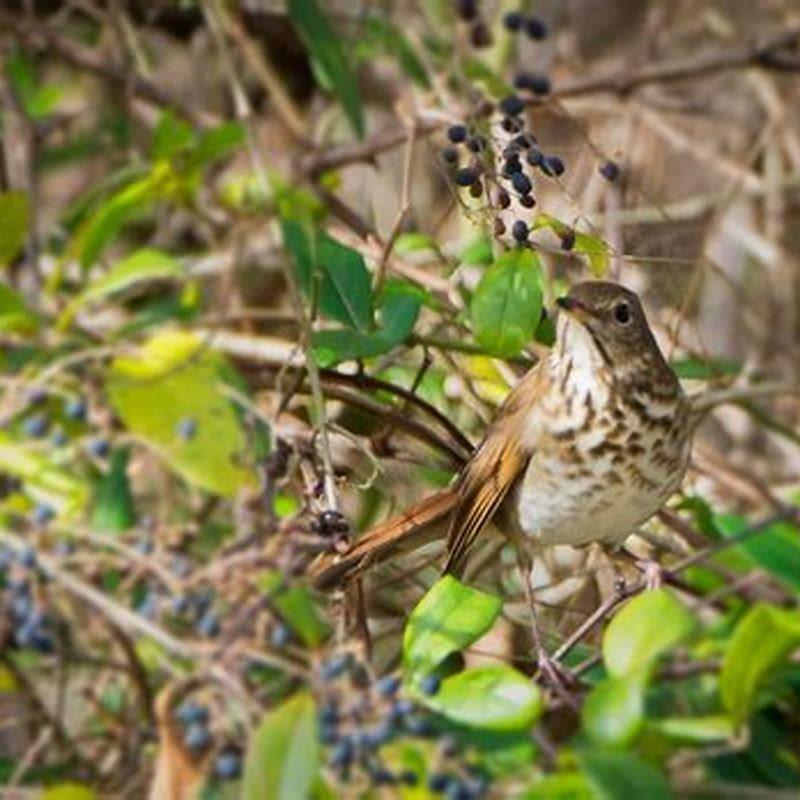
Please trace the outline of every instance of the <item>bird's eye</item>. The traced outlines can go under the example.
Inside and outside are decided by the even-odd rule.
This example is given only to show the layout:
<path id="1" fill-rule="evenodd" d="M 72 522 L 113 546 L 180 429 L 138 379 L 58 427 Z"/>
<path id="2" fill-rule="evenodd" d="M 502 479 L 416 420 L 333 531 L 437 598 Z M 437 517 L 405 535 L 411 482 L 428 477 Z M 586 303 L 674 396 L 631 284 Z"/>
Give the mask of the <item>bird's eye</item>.
<path id="1" fill-rule="evenodd" d="M 631 311 L 629 305 L 624 302 L 616 304 L 613 311 L 615 319 L 617 322 L 624 325 L 629 323 L 631 319 Z"/>

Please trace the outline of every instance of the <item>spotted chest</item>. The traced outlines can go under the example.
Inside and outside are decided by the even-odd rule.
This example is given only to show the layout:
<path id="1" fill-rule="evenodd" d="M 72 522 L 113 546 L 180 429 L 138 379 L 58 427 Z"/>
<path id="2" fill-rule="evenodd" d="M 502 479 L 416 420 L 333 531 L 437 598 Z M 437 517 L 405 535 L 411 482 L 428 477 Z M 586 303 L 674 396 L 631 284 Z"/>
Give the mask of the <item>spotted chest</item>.
<path id="1" fill-rule="evenodd" d="M 568 544 L 576 546 L 595 541 L 615 543 L 623 540 L 638 526 L 654 514 L 680 485 L 688 462 L 688 440 L 686 435 L 688 406 L 680 389 L 660 395 L 651 388 L 631 385 L 623 393 L 610 381 L 599 380 L 596 371 L 591 382 L 583 381 L 573 365 L 560 392 L 560 408 L 542 409 L 545 419 L 550 420 L 513 495 L 517 523 L 523 536 L 541 545 Z"/>

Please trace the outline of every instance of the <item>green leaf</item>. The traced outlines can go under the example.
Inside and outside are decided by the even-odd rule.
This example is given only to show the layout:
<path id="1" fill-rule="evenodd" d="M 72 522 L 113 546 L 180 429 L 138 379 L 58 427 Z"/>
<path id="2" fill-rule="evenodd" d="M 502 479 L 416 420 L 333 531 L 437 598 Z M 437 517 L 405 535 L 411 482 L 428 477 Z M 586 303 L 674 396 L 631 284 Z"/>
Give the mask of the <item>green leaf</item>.
<path id="1" fill-rule="evenodd" d="M 277 570 L 271 570 L 264 573 L 259 580 L 260 588 L 264 591 L 271 606 L 275 608 L 283 620 L 302 640 L 308 646 L 315 647 L 323 641 L 328 632 L 328 627 L 318 613 L 310 592 L 304 585 L 290 585 L 285 582 L 285 576 Z"/>
<path id="2" fill-rule="evenodd" d="M 38 330 L 40 323 L 38 316 L 28 309 L 20 295 L 4 283 L 0 281 L 0 333 L 10 333 L 29 334 Z"/>
<path id="3" fill-rule="evenodd" d="M 535 785 L 528 789 L 520 796 L 518 800 L 594 800 L 595 795 L 591 790 L 587 780 L 583 774 L 576 772 L 565 772 L 548 776 L 538 781 Z"/>
<path id="4" fill-rule="evenodd" d="M 24 246 L 27 234 L 29 221 L 29 209 L 28 198 L 25 193 L 17 191 L 0 193 L 0 269 L 4 268 L 18 256 Z"/>
<path id="5" fill-rule="evenodd" d="M 464 585 L 452 576 L 448 575 L 439 580 L 422 598 L 410 615 L 404 634 L 403 645 L 403 660 L 406 673 L 410 679 L 428 674 L 449 655 L 466 647 L 481 637 L 490 627 L 500 613 L 502 602 L 499 598 Z"/>
<path id="6" fill-rule="evenodd" d="M 590 270 L 595 278 L 603 278 L 607 275 L 609 266 L 609 249 L 607 243 L 600 237 L 576 231 L 573 252 L 585 255 L 589 263 Z"/>
<path id="7" fill-rule="evenodd" d="M 489 95 L 495 99 L 500 99 L 512 93 L 513 89 L 502 77 L 478 58 L 467 58 L 463 62 L 464 75 L 479 87 L 486 91 Z"/>
<path id="8" fill-rule="evenodd" d="M 671 717 L 650 721 L 649 726 L 664 736 L 682 743 L 693 744 L 707 744 L 732 740 L 735 733 L 734 726 L 729 716 L 719 714 L 697 717 Z"/>
<path id="9" fill-rule="evenodd" d="M 380 325 L 376 330 L 370 333 L 348 330 L 336 330 L 315 332 L 313 338 L 316 356 L 319 364 L 324 367 L 332 366 L 340 361 L 372 357 L 389 352 L 396 346 L 406 340 L 413 330 L 425 294 L 409 284 L 399 281 L 392 281 L 387 284 L 378 301 L 378 314 Z"/>
<path id="10" fill-rule="evenodd" d="M 542 712 L 542 700 L 539 690 L 531 679 L 506 664 L 498 664 L 467 669 L 444 680 L 436 694 L 430 697 L 419 690 L 415 692 L 418 699 L 430 708 L 446 717 L 452 722 L 491 731 L 508 732 L 528 729 Z"/>
<path id="11" fill-rule="evenodd" d="M 127 468 L 129 457 L 129 448 L 120 448 L 113 451 L 110 460 L 110 469 L 100 482 L 96 493 L 92 518 L 92 526 L 99 531 L 121 532 L 130 528 L 136 520 L 135 509 L 127 474 Z"/>
<path id="12" fill-rule="evenodd" d="M 359 138 L 364 136 L 364 118 L 361 99 L 356 79 L 347 61 L 340 37 L 333 29 L 316 0 L 288 0 L 287 5 L 289 17 L 304 44 L 317 64 L 322 70 L 342 105 L 348 118 Z"/>
<path id="13" fill-rule="evenodd" d="M 800 645 L 800 613 L 796 610 L 785 610 L 759 602 L 749 610 L 737 625 L 731 637 L 726 650 L 719 682 L 720 692 L 724 705 L 737 725 L 742 723 L 754 708 L 758 689 L 769 675 Z"/>
<path id="14" fill-rule="evenodd" d="M 358 331 L 367 332 L 372 325 L 373 313 L 370 278 L 363 259 L 360 254 L 320 231 L 310 235 L 306 226 L 294 220 L 284 219 L 283 224 L 284 243 L 291 253 L 300 288 L 308 296 L 312 296 L 312 281 L 317 274 L 320 278 L 318 300 L 321 313 Z"/>
<path id="15" fill-rule="evenodd" d="M 63 330 L 70 325 L 76 313 L 86 304 L 139 284 L 155 280 L 178 279 L 184 277 L 183 269 L 176 259 L 161 251 L 149 248 L 144 248 L 115 263 L 104 275 L 95 280 L 68 305 L 58 320 L 58 328 Z"/>
<path id="16" fill-rule="evenodd" d="M 135 181 L 124 187 L 102 203 L 80 228 L 74 243 L 79 261 L 84 268 L 88 268 L 94 264 L 101 253 L 118 235 L 124 225 L 131 219 L 151 207 L 156 195 L 155 189 L 156 185 L 151 174 L 143 178 Z"/>
<path id="17" fill-rule="evenodd" d="M 185 168 L 190 170 L 204 167 L 216 161 L 244 144 L 246 136 L 243 125 L 238 122 L 225 122 L 209 130 L 203 132 L 198 138 L 188 157 Z"/>
<path id="18" fill-rule="evenodd" d="M 632 755 L 622 752 L 608 752 L 599 749 L 582 751 L 577 758 L 592 789 L 592 797 L 596 800 L 631 800 L 635 798 L 650 800 L 671 800 L 672 794 L 665 777 L 651 766 Z"/>
<path id="19" fill-rule="evenodd" d="M 320 756 L 317 726 L 317 713 L 313 697 L 307 691 L 300 691 L 264 716 L 249 743 L 243 778 L 243 800 L 304 800 L 309 797 L 319 772 Z"/>
<path id="20" fill-rule="evenodd" d="M 151 156 L 153 160 L 168 159 L 190 146 L 194 139 L 194 131 L 191 125 L 178 117 L 170 110 L 166 110 L 160 115 L 153 134 L 153 140 L 151 148 Z"/>
<path id="21" fill-rule="evenodd" d="M 717 378 L 736 375 L 742 370 L 742 365 L 739 361 L 721 358 L 709 358 L 703 359 L 688 358 L 684 359 L 678 359 L 671 362 L 671 367 L 678 377 L 682 379 L 705 380 L 711 380 Z"/>
<path id="22" fill-rule="evenodd" d="M 26 115 L 33 120 L 43 120 L 54 111 L 63 94 L 63 90 L 59 87 L 52 85 L 39 84 L 36 75 L 35 65 L 24 53 L 14 52 L 6 60 L 6 71 L 16 94 L 21 103 Z"/>
<path id="23" fill-rule="evenodd" d="M 25 443 L 16 442 L 6 433 L 0 430 L 0 473 L 5 473 L 18 478 L 25 483 L 25 491 L 37 501 L 44 502 L 56 509 L 58 513 L 66 515 L 81 511 L 85 505 L 89 495 L 87 483 L 75 477 L 66 470 L 51 462 L 48 453 L 32 448 Z"/>
<path id="24" fill-rule="evenodd" d="M 800 531 L 797 526 L 787 521 L 779 521 L 743 541 L 737 548 L 743 550 L 760 566 L 796 591 L 800 591 Z M 714 515 L 714 522 L 717 528 L 725 537 L 733 537 L 748 529 L 751 524 L 747 519 L 739 515 Z"/>
<path id="25" fill-rule="evenodd" d="M 485 234 L 481 234 L 469 243 L 463 251 L 459 255 L 459 261 L 464 264 L 489 266 L 493 262 L 494 255 L 491 238 Z"/>
<path id="26" fill-rule="evenodd" d="M 581 716 L 583 728 L 593 740 L 599 744 L 611 746 L 623 746 L 631 742 L 640 731 L 644 723 L 644 692 L 647 676 L 646 671 L 642 671 L 620 677 L 610 677 L 603 680 L 594 687 L 586 699 L 581 712 Z"/>
<path id="27" fill-rule="evenodd" d="M 144 440 L 178 473 L 187 481 L 213 493 L 232 496 L 243 486 L 255 478 L 245 465 L 246 441 L 235 409 L 225 393 L 225 382 L 232 369 L 220 355 L 206 349 L 203 342 L 192 334 L 168 331 L 150 339 L 134 357 L 120 356 L 113 362 L 106 383 L 106 390 L 113 408 L 129 430 Z M 196 429 L 191 437 L 180 436 L 180 427 L 188 418 Z"/>
<path id="28" fill-rule="evenodd" d="M 693 631 L 696 623 L 694 617 L 669 590 L 659 589 L 642 593 L 629 602 L 611 621 L 603 638 L 602 650 L 605 665 L 611 676 L 624 677 L 651 665 L 659 656 L 676 645 Z"/>
<path id="29" fill-rule="evenodd" d="M 72 782 L 65 782 L 53 785 L 42 791 L 38 796 L 40 800 L 94 800 L 97 796 L 95 791 L 89 786 Z"/>
<path id="30" fill-rule="evenodd" d="M 574 242 L 571 252 L 586 256 L 593 276 L 597 278 L 603 278 L 607 274 L 609 265 L 609 246 L 601 237 L 577 231 L 570 226 L 558 219 L 546 214 L 539 214 L 534 221 L 533 229 L 546 228 L 553 230 L 557 236 L 562 237 L 570 232 L 574 233 Z"/>
<path id="31" fill-rule="evenodd" d="M 429 89 L 431 85 L 425 67 L 417 55 L 412 45 L 402 32 L 399 27 L 387 19 L 373 16 L 366 20 L 364 24 L 364 39 L 367 45 L 365 52 L 366 57 L 373 57 L 377 45 L 396 59 L 408 77 L 415 83 L 425 89 Z"/>
<path id="32" fill-rule="evenodd" d="M 531 250 L 517 249 L 507 252 L 487 270 L 475 291 L 470 307 L 476 341 L 491 354 L 506 357 L 517 355 L 522 347 L 532 338 L 540 320 L 542 308 L 542 298 L 538 257 Z"/>

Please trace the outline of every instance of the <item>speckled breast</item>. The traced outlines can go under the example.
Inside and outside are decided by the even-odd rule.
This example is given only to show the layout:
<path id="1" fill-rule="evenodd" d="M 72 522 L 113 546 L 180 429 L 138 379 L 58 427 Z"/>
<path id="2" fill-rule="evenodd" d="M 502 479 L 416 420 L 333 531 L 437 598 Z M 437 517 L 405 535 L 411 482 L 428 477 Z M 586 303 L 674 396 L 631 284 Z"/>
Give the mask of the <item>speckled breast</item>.
<path id="1" fill-rule="evenodd" d="M 682 394 L 666 403 L 645 402 L 635 395 L 608 402 L 592 415 L 576 416 L 573 423 L 544 436 L 516 490 L 515 499 L 518 524 L 523 534 L 539 545 L 567 544 L 577 546 L 592 542 L 620 543 L 638 526 L 654 514 L 680 485 L 688 463 L 687 404 Z"/>

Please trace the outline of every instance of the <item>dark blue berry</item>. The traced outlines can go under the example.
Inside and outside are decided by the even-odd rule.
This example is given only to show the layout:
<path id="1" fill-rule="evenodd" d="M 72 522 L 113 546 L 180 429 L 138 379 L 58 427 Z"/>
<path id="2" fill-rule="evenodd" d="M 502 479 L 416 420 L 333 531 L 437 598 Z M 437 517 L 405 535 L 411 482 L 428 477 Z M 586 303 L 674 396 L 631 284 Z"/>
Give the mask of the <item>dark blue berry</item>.
<path id="1" fill-rule="evenodd" d="M 108 455 L 110 448 L 108 440 L 104 438 L 95 438 L 90 441 L 87 446 L 88 453 L 97 458 L 104 458 Z"/>
<path id="2" fill-rule="evenodd" d="M 67 418 L 76 421 L 84 421 L 87 415 L 87 402 L 82 398 L 72 398 L 64 405 L 64 413 Z"/>
<path id="3" fill-rule="evenodd" d="M 527 224 L 522 220 L 516 220 L 512 227 L 512 237 L 518 242 L 522 243 L 527 241 L 529 232 Z"/>
<path id="4" fill-rule="evenodd" d="M 185 441 L 188 441 L 194 438 L 197 432 L 197 421 L 191 417 L 184 417 L 176 424 L 176 434 Z"/>
<path id="5" fill-rule="evenodd" d="M 191 604 L 188 596 L 184 594 L 180 594 L 173 597 L 171 604 L 171 610 L 173 614 L 181 616 L 188 613 Z"/>
<path id="6" fill-rule="evenodd" d="M 388 715 L 389 720 L 393 722 L 397 722 L 401 720 L 413 711 L 413 704 L 407 699 L 402 698 L 395 701 L 389 710 Z"/>
<path id="7" fill-rule="evenodd" d="M 425 695 L 432 696 L 437 694 L 441 686 L 441 680 L 439 676 L 435 674 L 431 674 L 424 677 L 420 682 L 420 689 Z"/>
<path id="8" fill-rule="evenodd" d="M 600 173 L 607 181 L 615 181 L 619 176 L 620 170 L 618 165 L 613 161 L 608 160 L 598 168 Z"/>
<path id="9" fill-rule="evenodd" d="M 485 22 L 478 20 L 473 26 L 470 32 L 470 40 L 472 45 L 476 48 L 482 48 L 490 46 L 492 42 L 492 37 L 490 29 Z"/>
<path id="10" fill-rule="evenodd" d="M 326 704 L 320 709 L 319 718 L 321 724 L 334 726 L 338 724 L 340 720 L 339 709 L 335 703 L 330 702 Z"/>
<path id="11" fill-rule="evenodd" d="M 37 563 L 37 555 L 36 550 L 32 547 L 25 547 L 19 554 L 19 562 L 25 569 L 32 569 L 36 567 Z"/>
<path id="12" fill-rule="evenodd" d="M 148 555 L 152 553 L 154 549 L 154 545 L 152 539 L 145 537 L 138 539 L 134 545 L 134 549 L 142 555 Z"/>
<path id="13" fill-rule="evenodd" d="M 376 749 L 380 747 L 391 739 L 395 732 L 394 725 L 388 721 L 384 721 L 365 731 L 364 736 L 364 743 L 367 748 L 372 749 Z"/>
<path id="14" fill-rule="evenodd" d="M 551 83 L 549 77 L 540 73 L 520 72 L 514 78 L 514 87 L 521 90 L 527 90 L 536 95 L 546 95 L 550 93 L 551 89 Z"/>
<path id="15" fill-rule="evenodd" d="M 546 38 L 548 34 L 548 29 L 546 24 L 538 17 L 532 16 L 527 19 L 525 25 L 525 29 L 528 36 L 532 39 L 537 40 L 541 40 Z"/>
<path id="16" fill-rule="evenodd" d="M 196 623 L 196 631 L 202 636 L 212 638 L 218 635 L 220 630 L 220 624 L 217 615 L 211 610 L 207 610 Z"/>
<path id="17" fill-rule="evenodd" d="M 27 392 L 27 401 L 30 406 L 40 405 L 46 401 L 48 397 L 48 391 L 42 387 L 35 387 Z"/>
<path id="18" fill-rule="evenodd" d="M 51 440 L 52 444 L 56 447 L 60 447 L 64 446 L 68 442 L 68 438 L 63 430 L 59 429 L 52 434 Z"/>
<path id="19" fill-rule="evenodd" d="M 432 792 L 439 793 L 444 793 L 447 789 L 453 779 L 448 775 L 444 773 L 432 773 L 428 779 L 428 787 Z"/>
<path id="20" fill-rule="evenodd" d="M 468 21 L 472 20 L 478 15 L 478 9 L 477 0 L 456 0 L 455 5 L 456 14 L 463 20 Z"/>
<path id="21" fill-rule="evenodd" d="M 523 195 L 529 194 L 532 190 L 532 185 L 530 179 L 523 172 L 518 172 L 512 175 L 512 185 L 517 192 Z"/>
<path id="22" fill-rule="evenodd" d="M 179 706 L 175 713 L 176 718 L 183 724 L 187 726 L 193 724 L 206 725 L 210 718 L 209 710 L 207 706 L 201 704 L 190 702 L 185 702 Z"/>
<path id="23" fill-rule="evenodd" d="M 518 12 L 507 12 L 503 18 L 503 24 L 508 31 L 515 32 L 520 30 L 524 22 L 524 18 L 522 14 Z"/>
<path id="24" fill-rule="evenodd" d="M 459 157 L 457 149 L 454 147 L 451 146 L 443 148 L 441 152 L 441 156 L 443 161 L 448 164 L 454 165 L 458 163 Z"/>
<path id="25" fill-rule="evenodd" d="M 467 130 L 465 125 L 456 125 L 450 126 L 447 131 L 447 136 L 450 141 L 455 144 L 460 143 L 465 141 L 467 137 Z"/>
<path id="26" fill-rule="evenodd" d="M 505 177 L 510 177 L 522 171 L 522 165 L 518 155 L 512 155 L 506 159 L 503 168 L 503 173 Z"/>
<path id="27" fill-rule="evenodd" d="M 212 739 L 209 729 L 203 723 L 192 723 L 187 726 L 184 736 L 184 743 L 187 749 L 196 753 L 205 750 L 210 746 Z"/>
<path id="28" fill-rule="evenodd" d="M 560 157 L 553 155 L 544 156 L 544 163 L 541 165 L 544 172 L 549 175 L 561 176 L 565 171 L 565 167 L 564 163 Z"/>
<path id="29" fill-rule="evenodd" d="M 514 94 L 515 95 L 510 95 L 502 99 L 499 104 L 501 111 L 508 116 L 516 116 L 522 113 L 524 109 L 524 103 L 520 97 Z"/>
<path id="30" fill-rule="evenodd" d="M 329 760 L 331 767 L 340 769 L 345 768 L 351 763 L 354 756 L 354 748 L 350 738 L 345 738 L 331 749 Z"/>
<path id="31" fill-rule="evenodd" d="M 241 756 L 238 752 L 230 750 L 224 750 L 218 754 L 214 761 L 213 769 L 213 773 L 216 778 L 220 780 L 234 780 L 241 775 L 242 767 L 242 761 Z"/>
<path id="32" fill-rule="evenodd" d="M 22 427 L 23 433 L 27 436 L 34 438 L 40 438 L 46 435 L 50 425 L 50 421 L 47 415 L 43 413 L 38 413 L 26 418 Z"/>
<path id="33" fill-rule="evenodd" d="M 461 168 L 456 172 L 455 179 L 456 184 L 463 187 L 468 187 L 475 183 L 478 179 L 478 174 L 476 170 L 472 168 Z"/>
<path id="34" fill-rule="evenodd" d="M 39 503 L 34 509 L 31 516 L 33 523 L 40 526 L 46 525 L 55 515 L 55 511 L 52 506 L 51 506 L 46 503 Z"/>
<path id="35" fill-rule="evenodd" d="M 273 647 L 280 649 L 286 646 L 291 641 L 291 631 L 289 627 L 282 623 L 277 623 L 272 629 L 270 633 L 270 642 Z"/>
<path id="36" fill-rule="evenodd" d="M 467 141 L 467 148 L 472 152 L 479 153 L 485 150 L 488 144 L 487 139 L 481 135 L 473 135 Z"/>
<path id="37" fill-rule="evenodd" d="M 416 786 L 419 781 L 417 774 L 411 770 L 403 770 L 398 776 L 399 782 L 407 786 Z"/>
<path id="38" fill-rule="evenodd" d="M 404 725 L 406 729 L 411 735 L 419 737 L 429 737 L 435 734 L 435 730 L 431 721 L 425 717 L 415 716 L 409 716 L 404 721 Z"/>
<path id="39" fill-rule="evenodd" d="M 368 771 L 372 782 L 376 785 L 393 785 L 397 782 L 394 774 L 390 770 L 383 766 L 371 766 Z"/>
<path id="40" fill-rule="evenodd" d="M 536 167 L 542 167 L 544 164 L 545 157 L 541 150 L 532 145 L 527 154 L 527 160 L 530 165 Z"/>
<path id="41" fill-rule="evenodd" d="M 376 691 L 381 697 L 388 698 L 394 697 L 400 688 L 401 682 L 397 676 L 389 675 L 383 677 L 376 682 L 375 687 Z"/>
<path id="42" fill-rule="evenodd" d="M 341 653 L 333 656 L 322 664 L 320 672 L 321 676 L 324 681 L 332 681 L 342 676 L 350 668 L 352 659 L 349 653 Z"/>

